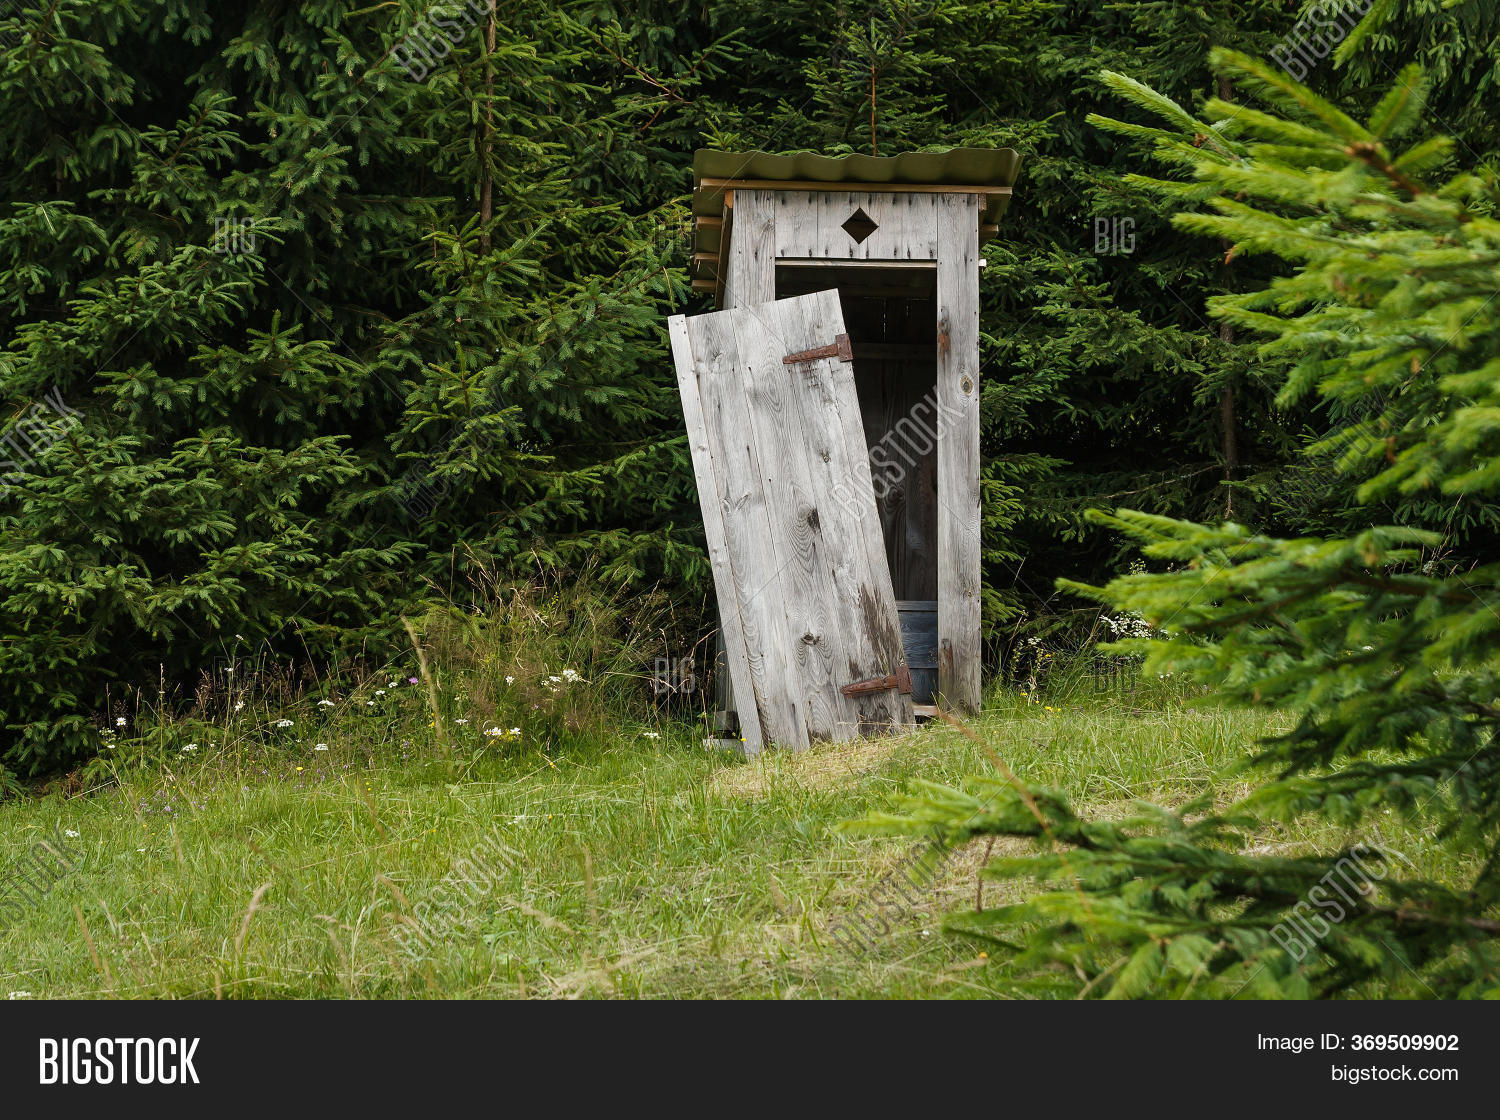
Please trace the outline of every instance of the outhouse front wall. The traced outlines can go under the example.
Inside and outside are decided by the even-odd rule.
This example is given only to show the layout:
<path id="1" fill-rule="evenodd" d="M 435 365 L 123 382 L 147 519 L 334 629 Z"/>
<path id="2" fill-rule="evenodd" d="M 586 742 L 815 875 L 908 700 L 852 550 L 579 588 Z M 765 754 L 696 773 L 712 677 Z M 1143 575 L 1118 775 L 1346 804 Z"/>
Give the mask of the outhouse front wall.
<path id="1" fill-rule="evenodd" d="M 980 640 L 979 351 L 978 244 L 984 195 L 974 192 L 925 188 L 893 191 L 735 189 L 725 208 L 722 306 L 731 308 L 776 300 L 778 267 L 888 270 L 917 268 L 935 271 L 935 400 L 937 503 L 938 688 L 947 704 L 973 712 L 980 703 Z M 855 225 L 863 239 L 853 236 L 845 226 L 860 211 L 866 220 Z"/>
<path id="2" fill-rule="evenodd" d="M 789 258 L 878 261 L 936 261 L 940 212 L 939 195 L 913 192 L 836 192 L 780 191 L 753 193 L 771 196 L 774 214 L 776 254 L 779 259 Z M 861 214 L 875 226 L 861 241 L 844 228 L 854 215 Z M 752 202 L 756 208 L 766 205 L 763 197 Z"/>

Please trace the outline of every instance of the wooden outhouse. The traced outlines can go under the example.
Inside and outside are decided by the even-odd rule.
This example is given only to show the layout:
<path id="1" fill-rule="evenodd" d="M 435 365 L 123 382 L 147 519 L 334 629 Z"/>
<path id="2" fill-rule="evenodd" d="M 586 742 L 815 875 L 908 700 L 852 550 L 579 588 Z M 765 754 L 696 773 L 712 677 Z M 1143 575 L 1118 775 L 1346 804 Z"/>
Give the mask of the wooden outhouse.
<path id="1" fill-rule="evenodd" d="M 956 149 L 886 157 L 698 151 L 693 166 L 693 287 L 713 294 L 719 312 L 671 318 L 671 337 L 718 596 L 725 701 L 749 752 L 771 742 L 796 749 L 819 737 L 838 739 L 908 724 L 929 704 L 972 712 L 980 702 L 979 253 L 1008 205 L 1020 158 L 1013 150 Z"/>

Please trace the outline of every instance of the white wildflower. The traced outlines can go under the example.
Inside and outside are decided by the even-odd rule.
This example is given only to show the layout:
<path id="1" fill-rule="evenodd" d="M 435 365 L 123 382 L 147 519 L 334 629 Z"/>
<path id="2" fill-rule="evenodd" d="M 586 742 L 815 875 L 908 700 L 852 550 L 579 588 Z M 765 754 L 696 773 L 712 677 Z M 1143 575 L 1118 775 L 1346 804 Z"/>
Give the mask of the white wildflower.
<path id="1" fill-rule="evenodd" d="M 78 838 L 81 834 L 76 830 L 68 829 L 64 833 L 67 838 Z"/>
<path id="2" fill-rule="evenodd" d="M 287 719 L 282 719 L 276 722 L 275 727 L 279 729 L 291 727 L 294 725 L 294 721 Z"/>
<path id="3" fill-rule="evenodd" d="M 33 993 L 25 990 L 9 991 L 7 998 L 11 1000 L 34 998 Z"/>
<path id="4" fill-rule="evenodd" d="M 333 701 L 326 699 L 318 700 L 318 707 L 332 707 L 336 706 Z"/>
<path id="5" fill-rule="evenodd" d="M 318 743 L 314 748 L 315 751 L 326 751 L 329 749 L 326 743 Z"/>
<path id="6" fill-rule="evenodd" d="M 126 719 L 123 717 L 117 717 L 114 724 L 118 727 L 122 727 L 126 726 Z"/>
<path id="7" fill-rule="evenodd" d="M 562 670 L 562 678 L 570 683 L 575 682 L 581 679 L 580 675 L 574 670 L 569 668 Z"/>
<path id="8" fill-rule="evenodd" d="M 647 731 L 643 733 L 645 738 L 655 740 L 660 738 L 660 733 L 653 731 Z"/>
<path id="9" fill-rule="evenodd" d="M 469 723 L 469 720 L 466 718 L 457 718 L 454 722 L 458 725 L 465 725 Z"/>
<path id="10" fill-rule="evenodd" d="M 506 676 L 505 680 L 507 685 L 513 684 L 515 679 L 514 676 Z"/>

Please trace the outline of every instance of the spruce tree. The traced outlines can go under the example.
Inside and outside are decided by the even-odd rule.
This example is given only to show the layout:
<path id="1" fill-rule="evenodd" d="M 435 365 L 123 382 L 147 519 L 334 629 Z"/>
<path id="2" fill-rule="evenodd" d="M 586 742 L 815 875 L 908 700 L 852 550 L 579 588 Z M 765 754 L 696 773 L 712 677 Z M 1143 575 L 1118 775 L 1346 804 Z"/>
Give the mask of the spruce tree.
<path id="1" fill-rule="evenodd" d="M 459 4 L 440 25 L 429 10 L 340 3 L 213 5 L 196 0 L 64 0 L 11 6 L 0 25 L 0 129 L 14 158 L 0 175 L 3 196 L 0 391 L 31 438 L 0 502 L 0 704 L 5 764 L 26 773 L 68 764 L 98 749 L 97 728 L 143 687 L 150 703 L 180 701 L 223 659 L 252 655 L 312 662 L 340 650 L 389 651 L 398 614 L 432 595 L 463 595 L 466 564 L 594 562 L 619 579 L 679 579 L 699 561 L 673 516 L 692 499 L 659 320 L 680 287 L 682 212 L 675 199 L 638 209 L 576 190 L 569 171 L 594 161 L 595 91 L 572 74 L 592 40 L 567 12 L 528 3 Z"/>
<path id="2" fill-rule="evenodd" d="M 1042 889 L 1024 902 L 959 920 L 961 927 L 1019 948 L 1013 961 L 1045 985 L 1100 995 L 1297 996 L 1344 994 L 1378 979 L 1386 993 L 1440 998 L 1500 995 L 1500 758 L 1495 661 L 1500 653 L 1500 563 L 1454 565 L 1443 557 L 1444 528 L 1371 524 L 1343 538 L 1279 538 L 1231 521 L 1210 526 L 1126 509 L 1094 519 L 1137 540 L 1156 570 L 1068 588 L 1140 617 L 1163 637 L 1126 640 L 1113 648 L 1145 655 L 1145 674 L 1177 674 L 1212 686 L 1225 701 L 1293 712 L 1295 728 L 1262 744 L 1245 765 L 1257 788 L 1228 807 L 1204 797 L 1176 809 L 1144 806 L 1122 821 L 1080 818 L 1062 794 L 998 778 L 976 779 L 961 790 L 922 784 L 899 815 L 872 819 L 879 831 L 937 830 L 951 842 L 991 833 L 1036 838 L 1040 852 L 994 862 L 989 875 L 1034 878 Z M 1418 66 L 1408 67 L 1362 121 L 1249 56 L 1218 50 L 1214 65 L 1259 104 L 1210 100 L 1200 117 L 1129 77 L 1105 75 L 1112 88 L 1162 120 L 1152 135 L 1157 155 L 1191 172 L 1191 180 L 1137 180 L 1180 205 L 1179 228 L 1230 242 L 1236 255 L 1276 255 L 1292 269 L 1260 290 L 1213 299 L 1214 315 L 1258 337 L 1262 355 L 1290 365 L 1276 400 L 1288 408 L 1310 397 L 1364 408 L 1337 433 L 1339 470 L 1357 473 L 1362 501 L 1423 494 L 1449 506 L 1494 501 L 1500 483 L 1500 225 L 1493 216 L 1500 190 L 1492 176 L 1444 172 L 1455 146 L 1446 136 L 1416 137 L 1428 85 Z M 1473 855 L 1463 881 L 1432 880 L 1410 858 L 1381 847 L 1376 827 L 1384 812 L 1395 812 Z M 1343 839 L 1293 854 L 1268 854 L 1252 845 L 1275 820 L 1327 821 Z M 1143 127 L 1100 118 L 1100 126 L 1141 137 Z"/>

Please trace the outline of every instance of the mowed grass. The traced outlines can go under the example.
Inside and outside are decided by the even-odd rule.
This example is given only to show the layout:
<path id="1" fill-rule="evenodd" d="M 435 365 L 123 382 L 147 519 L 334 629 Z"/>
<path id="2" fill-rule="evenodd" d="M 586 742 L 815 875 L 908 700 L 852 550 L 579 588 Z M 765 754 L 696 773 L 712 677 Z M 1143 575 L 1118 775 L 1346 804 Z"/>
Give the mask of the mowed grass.
<path id="1" fill-rule="evenodd" d="M 913 841 L 851 837 L 834 826 L 882 807 L 914 777 L 947 782 L 994 767 L 985 749 L 996 751 L 1024 782 L 1062 787 L 1082 805 L 1106 814 L 1132 797 L 1177 803 L 1200 792 L 1256 739 L 1286 728 L 1286 717 L 1221 708 L 1162 689 L 1147 696 L 1101 695 L 1038 703 L 998 690 L 970 725 L 979 742 L 941 724 L 911 734 L 746 760 L 706 748 L 688 726 L 624 727 L 547 752 L 471 738 L 453 743 L 447 756 L 389 732 L 329 732 L 328 750 L 288 749 L 271 758 L 229 750 L 120 775 L 119 784 L 90 793 L 0 804 L 0 857 L 10 864 L 56 828 L 77 832 L 78 865 L 0 929 L 0 992 L 27 991 L 37 998 L 951 997 L 1012 995 L 1003 966 L 980 956 L 977 944 L 941 931 L 942 915 L 957 907 L 994 904 L 1017 884 L 977 886 L 983 840 L 957 855 L 912 905 L 882 912 L 891 930 L 859 955 L 828 936 L 839 919 L 873 909 L 868 897 L 882 874 L 911 856 Z M 403 954 L 392 931 L 466 859 L 477 854 L 496 870 L 458 908 L 450 935 L 415 955 Z M 498 836 L 516 855 L 508 868 L 485 854 L 484 837 Z M 1268 834 L 1267 844 L 1294 846 L 1312 837 Z"/>

